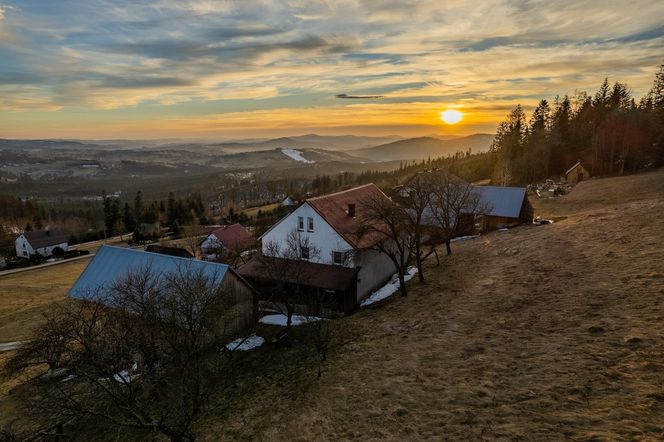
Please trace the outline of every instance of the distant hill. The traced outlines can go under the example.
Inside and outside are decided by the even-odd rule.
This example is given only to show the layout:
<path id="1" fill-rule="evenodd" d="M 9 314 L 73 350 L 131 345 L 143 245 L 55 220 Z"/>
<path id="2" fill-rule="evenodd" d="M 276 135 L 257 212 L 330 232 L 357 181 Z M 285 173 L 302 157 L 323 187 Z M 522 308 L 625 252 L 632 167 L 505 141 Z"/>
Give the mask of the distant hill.
<path id="1" fill-rule="evenodd" d="M 359 149 L 347 152 L 360 157 L 378 161 L 407 160 L 433 158 L 450 155 L 460 151 L 466 151 L 470 148 L 474 154 L 488 151 L 493 140 L 494 136 L 490 134 L 475 134 L 469 136 L 450 139 L 442 139 L 431 137 L 424 137 L 401 140 L 368 148 Z"/>
<path id="2" fill-rule="evenodd" d="M 324 136 L 313 134 L 309 134 L 300 136 L 284 137 L 258 141 L 253 140 L 228 142 L 215 144 L 214 146 L 228 153 L 270 150 L 277 148 L 309 149 L 313 148 L 318 149 L 345 151 L 355 150 L 392 142 L 400 139 L 400 137 L 390 137 L 346 136 Z M 208 143 L 206 146 L 211 147 Z"/>

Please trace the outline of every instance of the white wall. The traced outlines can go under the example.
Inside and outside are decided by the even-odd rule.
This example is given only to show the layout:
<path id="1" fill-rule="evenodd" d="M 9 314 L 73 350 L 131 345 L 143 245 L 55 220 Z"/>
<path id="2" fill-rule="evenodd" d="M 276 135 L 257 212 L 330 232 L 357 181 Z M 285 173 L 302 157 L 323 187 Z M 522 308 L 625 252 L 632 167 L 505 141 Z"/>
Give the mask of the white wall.
<path id="1" fill-rule="evenodd" d="M 15 241 L 15 248 L 17 256 L 23 258 L 29 258 L 30 255 L 35 254 L 35 251 L 24 236 L 25 235 L 20 235 Z"/>
<path id="2" fill-rule="evenodd" d="M 66 242 L 46 247 L 42 247 L 34 250 L 23 234 L 15 240 L 15 245 L 16 253 L 18 257 L 27 258 L 31 255 L 38 254 L 42 256 L 47 257 L 52 256 L 52 252 L 56 247 L 60 247 L 64 251 L 68 251 L 68 243 Z"/>
<path id="3" fill-rule="evenodd" d="M 370 293 L 383 286 L 396 272 L 395 266 L 388 256 L 375 250 L 365 250 L 358 253 L 354 258 L 354 262 L 355 266 L 362 266 L 358 275 L 357 294 L 358 302 L 367 297 Z"/>
<path id="4" fill-rule="evenodd" d="M 332 251 L 344 252 L 351 251 L 352 247 L 306 202 L 290 214 L 276 225 L 262 237 L 263 253 L 267 254 L 266 245 L 272 242 L 279 243 L 282 250 L 287 248 L 287 238 L 290 233 L 298 228 L 298 217 L 302 216 L 304 219 L 304 231 L 298 231 L 304 241 L 307 237 L 311 248 L 315 247 L 319 249 L 319 256 L 315 257 L 313 255 L 311 261 L 326 264 L 334 264 Z M 314 218 L 314 229 L 312 233 L 307 231 L 309 217 Z M 351 261 L 344 264 L 348 267 L 355 267 Z"/>

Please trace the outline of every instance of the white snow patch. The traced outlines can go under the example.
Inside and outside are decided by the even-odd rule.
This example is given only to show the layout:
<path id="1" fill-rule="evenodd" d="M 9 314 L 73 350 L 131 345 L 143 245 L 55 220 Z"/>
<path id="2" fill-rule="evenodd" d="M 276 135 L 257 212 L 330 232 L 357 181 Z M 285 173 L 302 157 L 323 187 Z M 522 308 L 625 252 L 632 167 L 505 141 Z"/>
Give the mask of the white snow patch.
<path id="1" fill-rule="evenodd" d="M 265 339 L 255 334 L 245 338 L 239 338 L 227 344 L 226 344 L 225 348 L 231 351 L 239 350 L 240 351 L 246 351 L 254 349 L 264 345 Z"/>
<path id="2" fill-rule="evenodd" d="M 510 229 L 506 228 L 502 228 L 497 230 L 499 232 L 509 231 L 508 230 Z"/>
<path id="3" fill-rule="evenodd" d="M 283 148 L 285 149 L 281 149 L 281 152 L 292 159 L 299 162 L 307 163 L 311 164 L 316 162 L 312 160 L 307 160 L 307 159 L 303 157 L 303 152 L 295 149 L 287 149 Z"/>
<path id="4" fill-rule="evenodd" d="M 400 288 L 400 283 L 398 278 L 398 274 L 394 274 L 391 279 L 391 281 L 384 286 L 379 289 L 371 294 L 368 298 L 361 302 L 360 306 L 363 307 L 370 305 L 387 298 L 397 292 Z M 404 276 L 404 280 L 407 282 L 413 278 L 417 273 L 418 271 L 416 267 L 413 266 L 409 268 Z"/>
<path id="5" fill-rule="evenodd" d="M 454 238 L 450 240 L 450 242 L 454 242 L 463 241 L 467 240 L 474 239 L 480 236 L 481 235 L 471 235 L 469 236 L 463 236 Z"/>
<path id="6" fill-rule="evenodd" d="M 287 322 L 287 316 L 283 314 L 273 314 L 271 315 L 267 315 L 261 318 L 259 322 L 263 324 L 272 325 L 282 326 L 286 326 Z M 291 319 L 291 325 L 296 326 L 308 323 L 309 322 L 316 322 L 322 319 L 318 317 L 310 316 L 293 315 Z"/>

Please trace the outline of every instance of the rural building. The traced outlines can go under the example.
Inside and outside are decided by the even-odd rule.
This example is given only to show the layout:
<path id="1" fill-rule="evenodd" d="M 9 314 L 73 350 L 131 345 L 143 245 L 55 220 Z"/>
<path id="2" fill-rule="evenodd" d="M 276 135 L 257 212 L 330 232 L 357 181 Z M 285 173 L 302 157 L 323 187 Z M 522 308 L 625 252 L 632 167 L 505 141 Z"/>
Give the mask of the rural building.
<path id="1" fill-rule="evenodd" d="M 53 249 L 60 248 L 63 252 L 68 252 L 68 240 L 66 235 L 61 231 L 50 229 L 35 231 L 27 231 L 17 237 L 15 241 L 16 256 L 23 258 L 30 258 L 31 255 L 39 255 L 45 257 L 49 257 L 53 255 Z"/>
<path id="2" fill-rule="evenodd" d="M 518 187 L 484 186 L 479 186 L 474 189 L 480 196 L 480 206 L 486 208 L 487 212 L 481 216 L 481 231 L 488 231 L 494 230 L 523 223 L 531 224 L 533 220 L 534 209 L 528 199 L 527 195 L 526 188 Z"/>
<path id="3" fill-rule="evenodd" d="M 254 248 L 255 242 L 253 236 L 245 227 L 238 223 L 230 225 L 225 225 L 215 229 L 208 236 L 200 245 L 202 253 L 212 257 L 222 256 L 230 254 L 235 255 Z"/>
<path id="4" fill-rule="evenodd" d="M 116 283 L 131 274 L 143 271 L 147 268 L 156 275 L 158 281 L 161 275 L 177 272 L 201 272 L 208 278 L 220 286 L 224 294 L 225 318 L 228 322 L 229 334 L 234 334 L 253 325 L 255 320 L 255 308 L 254 291 L 252 287 L 228 265 L 178 257 L 119 247 L 104 245 L 96 254 L 68 292 L 69 296 L 76 299 L 93 300 Z"/>
<path id="5" fill-rule="evenodd" d="M 280 205 L 284 207 L 290 208 L 294 208 L 298 206 L 298 201 L 294 199 L 294 198 L 290 196 L 286 196 L 282 201 Z"/>
<path id="6" fill-rule="evenodd" d="M 149 252 L 156 253 L 184 258 L 194 258 L 194 255 L 187 250 L 179 247 L 164 246 L 156 244 L 150 244 L 146 246 L 145 251 Z"/>
<path id="7" fill-rule="evenodd" d="M 270 244 L 278 244 L 282 250 L 288 247 L 287 242 L 289 236 L 296 232 L 303 241 L 308 241 L 310 247 L 300 251 L 301 259 L 308 260 L 310 265 L 302 270 L 308 274 L 306 285 L 309 289 L 329 293 L 334 300 L 328 307 L 337 311 L 348 312 L 354 309 L 360 301 L 386 282 L 395 272 L 393 264 L 387 256 L 371 249 L 378 239 L 374 236 L 362 236 L 357 233 L 362 229 L 360 221 L 363 201 L 369 198 L 389 198 L 372 183 L 363 186 L 332 194 L 308 199 L 295 210 L 269 229 L 261 238 L 264 256 L 254 258 L 239 269 L 240 273 L 252 281 L 265 282 L 266 274 L 265 260 L 280 258 L 269 257 Z M 310 248 L 316 248 L 319 252 L 316 257 L 310 255 Z"/>
<path id="8" fill-rule="evenodd" d="M 576 164 L 575 164 L 565 172 L 565 178 L 568 183 L 572 184 L 576 184 L 584 180 L 590 178 L 590 174 L 583 166 L 579 160 Z"/>

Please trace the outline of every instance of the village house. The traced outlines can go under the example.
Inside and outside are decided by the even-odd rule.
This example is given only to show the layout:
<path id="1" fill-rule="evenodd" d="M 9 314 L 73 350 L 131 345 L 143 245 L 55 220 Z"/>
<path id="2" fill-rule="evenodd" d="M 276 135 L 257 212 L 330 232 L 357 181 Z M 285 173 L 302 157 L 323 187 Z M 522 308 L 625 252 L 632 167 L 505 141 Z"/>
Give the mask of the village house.
<path id="1" fill-rule="evenodd" d="M 254 248 L 255 242 L 253 235 L 245 227 L 238 223 L 230 225 L 225 225 L 215 229 L 208 236 L 200 245 L 202 253 L 211 259 L 228 255 L 236 255 L 248 250 Z"/>
<path id="2" fill-rule="evenodd" d="M 145 247 L 145 251 L 149 252 L 156 253 L 190 259 L 195 256 L 187 250 L 182 248 L 178 247 L 165 246 L 157 244 L 150 244 Z"/>
<path id="3" fill-rule="evenodd" d="M 473 189 L 480 195 L 480 207 L 485 208 L 486 212 L 480 215 L 481 219 L 480 223 L 482 231 L 489 231 L 521 224 L 532 224 L 534 212 L 534 210 L 528 199 L 526 188 L 520 187 L 478 186 Z"/>
<path id="4" fill-rule="evenodd" d="M 18 236 L 15 241 L 16 256 L 27 259 L 34 255 L 39 255 L 43 257 L 49 257 L 53 255 L 53 251 L 58 248 L 64 252 L 68 252 L 68 240 L 65 234 L 60 231 L 51 229 L 46 229 L 37 231 L 27 231 Z"/>
<path id="5" fill-rule="evenodd" d="M 584 180 L 590 178 L 590 173 L 585 169 L 580 161 L 577 162 L 565 172 L 565 177 L 566 181 L 570 184 L 576 184 Z"/>
<path id="6" fill-rule="evenodd" d="M 141 272 L 147 269 L 155 275 L 158 282 L 161 275 L 178 272 L 200 272 L 224 291 L 224 317 L 229 335 L 235 335 L 255 323 L 255 306 L 254 291 L 247 281 L 228 265 L 178 257 L 126 248 L 104 245 L 99 250 L 68 292 L 71 298 L 87 300 L 95 300 L 107 290 L 127 276 Z"/>
<path id="7" fill-rule="evenodd" d="M 386 255 L 371 249 L 378 239 L 374 236 L 360 236 L 361 225 L 360 221 L 363 201 L 372 198 L 389 198 L 372 183 L 363 186 L 327 195 L 307 199 L 295 210 L 269 229 L 261 238 L 263 257 L 255 257 L 237 270 L 251 281 L 266 282 L 266 268 L 265 259 L 280 259 L 276 257 L 270 258 L 271 246 L 276 244 L 281 249 L 286 248 L 289 235 L 295 232 L 309 245 L 300 249 L 300 258 L 309 262 L 308 266 L 302 270 L 308 274 L 306 284 L 309 289 L 332 294 L 335 301 L 329 308 L 341 312 L 349 312 L 356 308 L 360 301 L 385 283 L 395 272 L 394 265 Z M 311 249 L 315 249 L 319 252 L 314 256 Z"/>
<path id="8" fill-rule="evenodd" d="M 293 198 L 293 197 L 289 195 L 284 198 L 280 204 L 283 208 L 284 207 L 292 209 L 296 208 L 298 205 L 298 201 Z"/>

